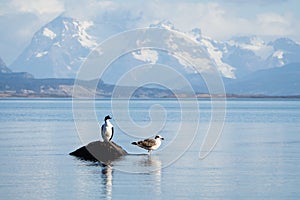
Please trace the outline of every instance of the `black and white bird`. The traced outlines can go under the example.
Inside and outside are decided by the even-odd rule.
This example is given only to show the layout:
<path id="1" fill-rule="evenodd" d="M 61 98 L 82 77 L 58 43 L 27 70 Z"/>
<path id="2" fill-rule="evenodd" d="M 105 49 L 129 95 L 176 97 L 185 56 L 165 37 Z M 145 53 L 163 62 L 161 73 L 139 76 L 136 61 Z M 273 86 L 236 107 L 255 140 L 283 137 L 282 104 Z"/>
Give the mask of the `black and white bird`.
<path id="1" fill-rule="evenodd" d="M 161 141 L 165 139 L 162 136 L 158 135 L 153 138 L 155 139 L 150 138 L 136 142 L 132 142 L 131 144 L 136 145 L 147 150 L 151 153 L 152 150 L 155 150 L 159 148 L 161 144 Z"/>
<path id="2" fill-rule="evenodd" d="M 105 143 L 106 142 L 110 142 L 113 137 L 114 132 L 114 128 L 110 121 L 108 120 L 112 119 L 109 115 L 105 117 L 104 120 L 105 123 L 101 126 L 101 135 Z"/>

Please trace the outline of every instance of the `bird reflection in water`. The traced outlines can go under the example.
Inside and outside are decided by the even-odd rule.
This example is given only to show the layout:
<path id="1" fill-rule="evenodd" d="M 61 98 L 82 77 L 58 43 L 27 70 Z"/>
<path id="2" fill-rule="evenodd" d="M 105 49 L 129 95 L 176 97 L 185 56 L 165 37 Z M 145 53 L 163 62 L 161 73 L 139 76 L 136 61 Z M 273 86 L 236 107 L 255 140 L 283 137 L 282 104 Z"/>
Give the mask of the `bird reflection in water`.
<path id="1" fill-rule="evenodd" d="M 130 166 L 131 170 L 135 170 L 131 172 L 133 173 L 132 176 L 146 176 L 148 177 L 144 179 L 148 185 L 155 185 L 155 187 L 150 187 L 149 189 L 154 191 L 148 191 L 154 193 L 158 195 L 161 195 L 161 186 L 162 172 L 161 167 L 162 169 L 162 163 L 159 157 L 160 156 L 148 155 L 131 155 L 133 156 L 128 156 L 125 158 L 115 163 L 114 164 L 117 170 L 119 165 L 125 166 L 124 165 Z M 107 166 L 102 166 L 102 182 L 104 195 L 106 196 L 106 199 L 112 199 L 113 173 L 114 170 L 112 165 L 105 165 Z M 128 172 L 130 173 L 130 171 L 127 171 Z"/>
<path id="2" fill-rule="evenodd" d="M 161 169 L 162 164 L 159 158 L 159 156 L 148 155 L 144 157 L 143 156 L 139 163 L 141 167 L 145 168 L 148 174 L 150 175 L 154 175 L 154 180 L 156 184 L 155 183 L 156 188 L 155 188 L 154 192 L 158 194 L 161 194 L 161 178 L 162 174 Z"/>
<path id="3" fill-rule="evenodd" d="M 113 169 L 111 165 L 107 165 L 103 167 L 102 172 L 103 183 L 105 191 L 104 190 L 105 194 L 107 200 L 108 198 L 108 200 L 112 199 L 112 186 L 113 182 L 112 184 L 113 174 Z"/>

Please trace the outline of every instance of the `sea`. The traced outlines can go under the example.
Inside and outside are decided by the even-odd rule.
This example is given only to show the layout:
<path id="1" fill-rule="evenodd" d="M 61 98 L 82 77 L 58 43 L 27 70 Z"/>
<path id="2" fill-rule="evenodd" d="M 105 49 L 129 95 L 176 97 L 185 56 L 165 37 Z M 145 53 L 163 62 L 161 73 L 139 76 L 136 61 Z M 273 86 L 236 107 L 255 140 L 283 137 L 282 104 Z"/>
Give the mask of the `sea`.
<path id="1" fill-rule="evenodd" d="M 0 103 L 0 199 L 7 199 L 165 199 L 300 199 L 300 99 L 274 98 L 182 99 L 98 99 L 94 100 L 50 99 L 1 98 Z M 129 154 L 106 165 L 96 162 L 84 161 L 68 154 L 73 151 L 90 142 L 101 140 L 99 129 L 105 115 L 111 115 L 115 131 L 113 141 L 124 148 Z M 131 142 L 154 136 L 158 134 L 165 138 L 160 148 L 149 153 L 145 150 L 131 144 Z"/>

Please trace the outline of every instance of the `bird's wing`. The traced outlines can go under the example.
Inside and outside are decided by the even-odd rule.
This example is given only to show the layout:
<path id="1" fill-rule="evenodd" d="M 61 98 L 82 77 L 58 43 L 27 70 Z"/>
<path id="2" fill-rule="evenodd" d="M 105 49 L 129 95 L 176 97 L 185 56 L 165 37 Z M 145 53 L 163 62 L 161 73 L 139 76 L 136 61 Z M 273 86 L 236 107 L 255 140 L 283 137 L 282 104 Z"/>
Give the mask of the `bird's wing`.
<path id="1" fill-rule="evenodd" d="M 101 133 L 103 134 L 105 130 L 103 129 L 105 129 L 104 124 L 101 126 Z"/>
<path id="2" fill-rule="evenodd" d="M 142 141 L 137 142 L 139 143 L 137 144 L 147 147 L 151 147 L 155 145 L 156 144 L 156 140 L 154 139 L 146 139 Z"/>
<path id="3" fill-rule="evenodd" d="M 109 142 L 113 137 L 114 131 L 114 127 L 111 127 L 112 131 L 111 138 L 110 136 Z"/>

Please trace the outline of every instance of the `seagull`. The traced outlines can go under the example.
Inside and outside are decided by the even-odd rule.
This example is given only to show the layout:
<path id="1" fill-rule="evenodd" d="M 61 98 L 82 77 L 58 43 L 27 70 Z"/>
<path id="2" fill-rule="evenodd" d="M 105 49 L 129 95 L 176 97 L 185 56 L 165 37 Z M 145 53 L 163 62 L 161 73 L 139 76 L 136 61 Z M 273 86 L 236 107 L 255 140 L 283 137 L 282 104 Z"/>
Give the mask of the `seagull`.
<path id="1" fill-rule="evenodd" d="M 104 141 L 104 142 L 108 142 L 112 139 L 114 132 L 114 128 L 110 121 L 108 120 L 112 119 L 108 114 L 104 119 L 104 123 L 101 128 L 101 134 Z"/>
<path id="2" fill-rule="evenodd" d="M 165 140 L 164 139 L 162 136 L 158 135 L 154 137 L 156 138 L 154 139 L 150 138 L 140 141 L 136 142 L 132 142 L 131 144 L 136 145 L 147 150 L 151 153 L 152 150 L 155 150 L 159 148 L 161 144 L 161 140 Z"/>

